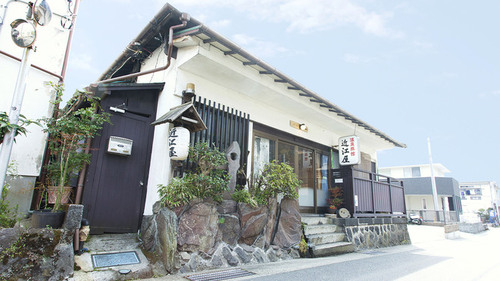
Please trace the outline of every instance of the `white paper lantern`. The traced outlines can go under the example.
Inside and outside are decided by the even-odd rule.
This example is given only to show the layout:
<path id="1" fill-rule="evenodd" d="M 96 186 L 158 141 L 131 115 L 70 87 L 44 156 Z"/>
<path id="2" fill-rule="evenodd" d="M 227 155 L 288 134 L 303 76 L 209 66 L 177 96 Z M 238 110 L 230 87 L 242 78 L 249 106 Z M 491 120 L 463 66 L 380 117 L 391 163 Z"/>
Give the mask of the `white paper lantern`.
<path id="1" fill-rule="evenodd" d="M 189 151 L 190 135 L 189 130 L 183 127 L 174 127 L 170 132 L 168 141 L 169 145 L 169 155 L 171 160 L 183 160 L 187 159 Z"/>

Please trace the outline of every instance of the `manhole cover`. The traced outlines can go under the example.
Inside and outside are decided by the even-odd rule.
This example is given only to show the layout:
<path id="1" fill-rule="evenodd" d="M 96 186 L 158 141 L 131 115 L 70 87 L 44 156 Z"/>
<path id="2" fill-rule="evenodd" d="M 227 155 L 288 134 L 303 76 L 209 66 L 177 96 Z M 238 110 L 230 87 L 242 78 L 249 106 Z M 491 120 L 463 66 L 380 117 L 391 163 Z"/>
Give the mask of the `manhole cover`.
<path id="1" fill-rule="evenodd" d="M 94 254 L 90 257 L 92 257 L 92 261 L 94 268 L 107 267 L 124 265 L 135 264 L 141 263 L 135 251 L 130 251 L 128 252 L 109 253 L 105 254 Z"/>
<path id="2" fill-rule="evenodd" d="M 250 272 L 240 269 L 231 269 L 227 270 L 217 271 L 207 273 L 203 273 L 190 275 L 184 277 L 192 281 L 208 281 L 225 280 L 230 279 L 247 276 L 254 275 L 255 273 Z"/>

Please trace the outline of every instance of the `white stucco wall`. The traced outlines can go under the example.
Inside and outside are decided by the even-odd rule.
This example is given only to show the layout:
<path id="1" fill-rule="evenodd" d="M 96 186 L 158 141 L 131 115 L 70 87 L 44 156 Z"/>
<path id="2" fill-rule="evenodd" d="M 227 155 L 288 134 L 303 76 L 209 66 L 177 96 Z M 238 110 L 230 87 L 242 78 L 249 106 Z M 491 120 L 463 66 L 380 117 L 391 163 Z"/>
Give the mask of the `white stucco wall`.
<path id="1" fill-rule="evenodd" d="M 429 210 L 430 211 L 435 210 L 434 205 L 433 196 L 431 195 L 405 195 L 405 199 L 406 207 L 407 210 Z M 449 208 L 448 201 L 447 197 L 439 196 L 438 197 L 438 210 L 441 211 L 443 210 L 443 198 L 445 198 L 444 203 L 445 201 L 445 208 L 448 212 Z M 427 208 L 424 209 L 424 205 L 423 201 L 425 200 L 425 206 Z"/>
<path id="2" fill-rule="evenodd" d="M 31 192 L 25 192 L 33 188 L 34 180 L 40 173 L 45 145 L 46 136 L 40 127 L 32 125 L 28 127 L 27 137 L 17 136 L 10 159 L 14 164 L 17 175 L 31 179 L 23 181 L 12 181 L 22 183 L 17 187 L 14 183 L 9 194 L 17 198 L 9 201 L 14 204 L 19 203 L 20 211 L 26 211 L 31 201 Z M 60 75 L 62 68 L 69 32 L 60 26 L 60 17 L 55 14 L 67 15 L 67 1 L 49 0 L 48 2 L 54 14 L 50 23 L 45 26 L 38 26 L 36 39 L 33 50 L 30 55 L 32 64 L 51 72 Z M 21 114 L 32 120 L 52 115 L 55 92 L 45 83 L 49 81 L 58 83 L 59 79 L 55 76 L 31 67 L 28 76 L 26 89 L 21 110 Z M 5 11 L 7 1 L 1 0 L 0 5 L 0 21 L 4 22 L 0 26 L 0 50 L 11 55 L 21 59 L 24 50 L 14 44 L 11 38 L 11 29 L 10 24 L 13 20 L 26 17 L 27 5 L 21 2 L 10 2 Z M 20 66 L 20 62 L 0 53 L 0 103 L 0 111 L 9 111 Z M 30 186 L 25 186 L 28 181 Z M 5 12 L 5 19 L 2 18 Z"/>
<path id="3" fill-rule="evenodd" d="M 163 115 L 171 108 L 181 103 L 180 95 L 185 88 L 187 83 L 194 83 L 196 88 L 196 95 L 249 114 L 251 120 L 312 141 L 328 146 L 336 145 L 339 137 L 354 133 L 354 124 L 324 109 L 293 92 L 287 90 L 283 84 L 275 83 L 271 78 L 261 75 L 254 69 L 245 66 L 240 62 L 230 57 L 223 55 L 218 49 L 206 47 L 191 46 L 178 49 L 176 58 L 172 60 L 171 66 L 165 71 L 139 77 L 137 81 L 142 83 L 159 82 L 165 82 L 165 87 L 159 98 L 157 117 Z M 155 136 L 153 142 L 153 150 L 150 168 L 147 197 L 144 215 L 150 215 L 152 211 L 152 206 L 159 198 L 157 191 L 157 184 L 167 184 L 170 179 L 170 165 L 167 140 L 169 129 L 169 125 L 160 125 L 155 127 Z M 361 144 L 361 150 L 371 156 L 372 161 L 376 161 L 376 150 L 392 148 L 392 144 L 359 128 L 357 130 Z M 167 59 L 160 47 L 143 64 L 142 71 L 165 65 Z M 308 133 L 290 127 L 290 120 L 301 123 L 305 123 L 308 127 Z"/>

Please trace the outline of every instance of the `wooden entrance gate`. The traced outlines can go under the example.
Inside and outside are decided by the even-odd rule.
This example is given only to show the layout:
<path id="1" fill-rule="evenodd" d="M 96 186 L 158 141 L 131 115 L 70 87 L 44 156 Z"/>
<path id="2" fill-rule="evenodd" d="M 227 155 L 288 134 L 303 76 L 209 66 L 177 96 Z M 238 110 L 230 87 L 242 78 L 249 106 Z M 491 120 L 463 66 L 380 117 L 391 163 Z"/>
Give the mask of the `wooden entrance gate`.
<path id="1" fill-rule="evenodd" d="M 85 206 L 83 216 L 89 220 L 92 233 L 127 233 L 136 232 L 141 222 L 145 202 L 154 127 L 150 125 L 156 118 L 158 92 L 163 88 L 163 84 L 139 84 L 135 86 L 124 87 L 116 86 L 109 86 L 110 94 L 102 99 L 101 106 L 104 111 L 111 113 L 111 124 L 107 124 L 103 129 L 100 135 L 93 140 L 92 149 L 92 158 L 84 189 L 83 202 Z M 131 155 L 118 155 L 107 152 L 109 140 L 111 136 L 129 139 L 133 141 Z"/>

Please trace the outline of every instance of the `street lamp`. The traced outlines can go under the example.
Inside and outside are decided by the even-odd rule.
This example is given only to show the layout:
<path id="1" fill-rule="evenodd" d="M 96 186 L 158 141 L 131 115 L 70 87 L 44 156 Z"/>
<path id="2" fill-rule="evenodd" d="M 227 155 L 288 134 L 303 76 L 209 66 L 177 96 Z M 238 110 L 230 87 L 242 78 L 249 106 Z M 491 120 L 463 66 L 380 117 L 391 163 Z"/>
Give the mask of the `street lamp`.
<path id="1" fill-rule="evenodd" d="M 49 5 L 43 0 L 37 5 L 31 2 L 27 3 L 29 7 L 26 19 L 16 19 L 11 24 L 12 29 L 11 34 L 12 39 L 17 46 L 24 48 L 22 59 L 16 82 L 13 96 L 9 113 L 9 123 L 16 125 L 18 124 L 20 112 L 26 87 L 26 81 L 30 65 L 30 55 L 32 46 L 36 39 L 36 24 L 43 26 L 49 23 L 52 15 Z M 0 150 L 0 198 L 5 180 L 15 135 L 17 130 L 14 128 L 5 134 L 3 140 Z"/>

